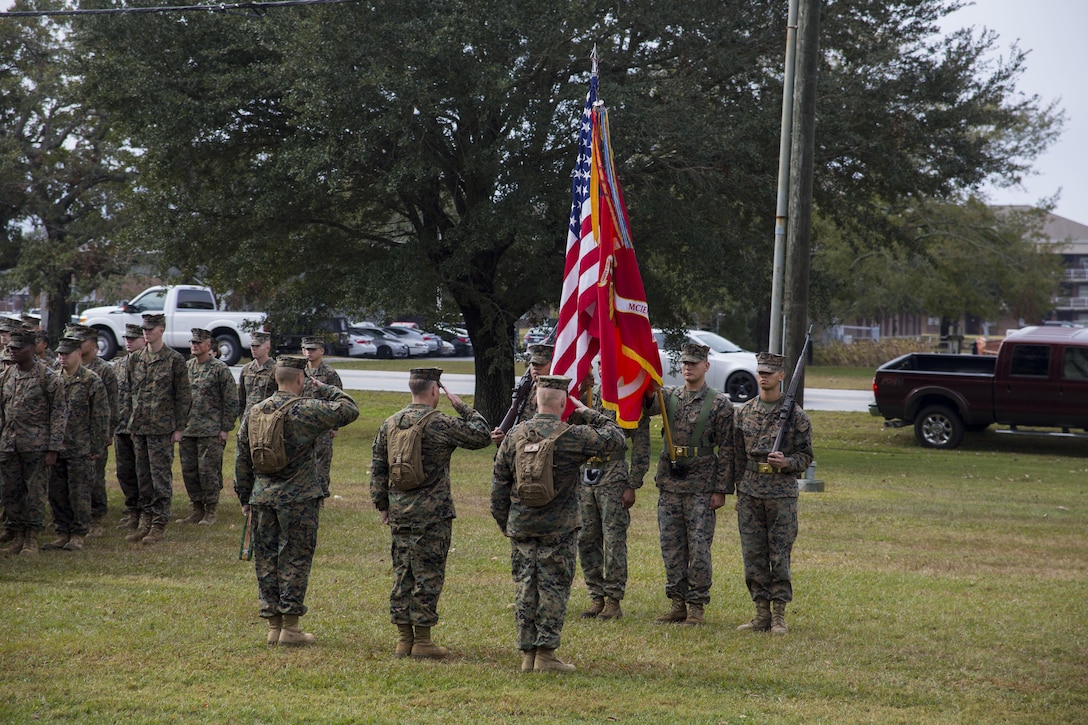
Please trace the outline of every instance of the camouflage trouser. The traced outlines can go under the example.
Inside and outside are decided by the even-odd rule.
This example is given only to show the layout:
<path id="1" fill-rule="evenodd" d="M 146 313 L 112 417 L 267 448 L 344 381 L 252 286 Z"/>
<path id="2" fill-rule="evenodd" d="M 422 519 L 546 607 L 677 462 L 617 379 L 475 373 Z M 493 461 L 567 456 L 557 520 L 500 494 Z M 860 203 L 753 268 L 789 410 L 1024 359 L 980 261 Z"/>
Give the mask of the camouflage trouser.
<path id="1" fill-rule="evenodd" d="M 321 435 L 314 441 L 313 450 L 315 469 L 315 473 L 321 484 L 323 494 L 326 498 L 330 495 L 331 475 L 331 467 L 333 452 L 333 439 L 329 432 Z"/>
<path id="2" fill-rule="evenodd" d="M 790 562 L 792 547 L 798 532 L 798 501 L 797 497 L 783 498 L 757 498 L 739 494 L 737 503 L 738 523 L 744 566 L 745 581 L 753 599 L 760 598 L 775 601 L 791 602 L 792 598 L 792 587 L 790 577 Z"/>
<path id="3" fill-rule="evenodd" d="M 516 585 L 516 614 L 517 648 L 524 651 L 536 648 L 557 649 L 560 645 L 561 634 L 565 621 L 566 609 L 576 565 L 576 546 L 577 530 L 561 536 L 547 539 L 511 539 L 512 552 L 511 559 L 513 579 Z"/>
<path id="4" fill-rule="evenodd" d="M 135 452 L 131 434 L 126 433 L 117 433 L 114 438 L 114 451 L 117 480 L 125 499 L 124 510 L 125 514 L 139 513 L 139 488 L 136 467 Z"/>
<path id="5" fill-rule="evenodd" d="M 106 470 L 109 451 L 109 447 L 105 447 L 97 460 L 93 461 L 93 476 L 91 480 L 90 492 L 91 512 L 92 520 L 98 521 L 104 518 L 107 513 Z"/>
<path id="6" fill-rule="evenodd" d="M 179 453 L 184 485 L 190 500 L 197 503 L 218 504 L 220 491 L 223 487 L 222 478 L 222 470 L 224 446 L 217 436 L 205 436 L 201 437 L 183 437 L 179 445 Z"/>
<path id="7" fill-rule="evenodd" d="M 321 499 L 310 499 L 276 506 L 254 505 L 253 549 L 261 618 L 267 618 L 281 614 L 304 615 L 307 610 L 304 601 L 316 545 Z"/>
<path id="8" fill-rule="evenodd" d="M 581 484 L 579 488 L 579 506 L 582 524 L 578 540 L 578 553 L 590 597 L 609 597 L 619 600 L 623 600 L 628 573 L 627 550 L 627 532 L 630 522 L 630 511 L 622 506 L 622 494 L 627 485 L 624 481 L 612 484 L 596 485 Z"/>
<path id="9" fill-rule="evenodd" d="M 443 588 L 447 555 L 450 547 L 452 531 L 452 519 L 446 519 L 415 530 L 408 528 L 392 529 L 391 555 L 394 571 L 394 583 L 390 597 L 391 623 L 430 627 L 438 622 L 437 605 Z"/>
<path id="10" fill-rule="evenodd" d="M 666 577 L 665 593 L 668 598 L 682 600 L 694 604 L 705 604 L 709 602 L 712 583 L 711 548 L 715 530 L 716 514 L 710 507 L 711 493 L 685 494 L 660 491 L 658 505 L 658 519 L 662 554 Z"/>
<path id="11" fill-rule="evenodd" d="M 132 435 L 136 461 L 136 468 L 139 490 L 139 505 L 142 513 L 150 515 L 152 524 L 164 526 L 169 522 L 172 502 L 172 469 L 174 454 L 174 447 L 171 433 L 158 435 Z"/>
<path id="12" fill-rule="evenodd" d="M 5 527 L 13 531 L 26 531 L 36 533 L 44 529 L 48 481 L 48 469 L 43 465 L 44 451 L 0 453 L 0 499 L 3 503 Z"/>
<path id="13" fill-rule="evenodd" d="M 85 457 L 67 458 L 59 457 L 49 476 L 48 497 L 53 519 L 54 528 L 57 534 L 86 535 L 89 530 L 92 518 L 91 491 L 91 484 L 94 473 L 94 461 Z"/>

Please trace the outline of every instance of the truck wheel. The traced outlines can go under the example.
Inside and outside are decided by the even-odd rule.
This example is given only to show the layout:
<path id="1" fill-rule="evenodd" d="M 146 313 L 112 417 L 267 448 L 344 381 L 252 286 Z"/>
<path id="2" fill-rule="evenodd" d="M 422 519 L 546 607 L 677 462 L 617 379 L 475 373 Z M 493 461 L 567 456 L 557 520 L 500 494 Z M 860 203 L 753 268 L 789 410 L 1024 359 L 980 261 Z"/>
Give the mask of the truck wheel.
<path id="1" fill-rule="evenodd" d="M 377 358 L 382 359 L 390 359 L 393 357 L 392 350 L 388 345 L 383 345 L 378 348 L 376 354 Z"/>
<path id="2" fill-rule="evenodd" d="M 241 346 L 239 341 L 232 333 L 224 333 L 219 335 L 216 339 L 219 352 L 219 359 L 228 365 L 233 366 L 241 359 Z"/>
<path id="3" fill-rule="evenodd" d="M 917 441 L 924 447 L 943 449 L 951 449 L 957 447 L 962 440 L 964 433 L 964 425 L 957 413 L 943 405 L 932 405 L 922 410 L 915 418 L 914 427 Z"/>
<path id="4" fill-rule="evenodd" d="M 747 372 L 738 372 L 733 375 L 727 380 L 725 391 L 732 402 L 739 403 L 745 402 L 757 394 L 757 384 L 755 379 Z"/>
<path id="5" fill-rule="evenodd" d="M 110 360 L 116 355 L 118 348 L 117 342 L 115 340 L 112 332 L 107 328 L 96 328 L 98 331 L 97 343 L 98 351 L 98 356 L 105 360 Z"/>

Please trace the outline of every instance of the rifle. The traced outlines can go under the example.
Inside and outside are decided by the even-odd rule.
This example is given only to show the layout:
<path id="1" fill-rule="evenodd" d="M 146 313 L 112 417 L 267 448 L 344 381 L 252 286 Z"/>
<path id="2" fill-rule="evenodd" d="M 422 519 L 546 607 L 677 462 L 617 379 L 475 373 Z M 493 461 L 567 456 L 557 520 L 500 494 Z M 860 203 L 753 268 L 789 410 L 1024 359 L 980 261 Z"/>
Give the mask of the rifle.
<path id="1" fill-rule="evenodd" d="M 529 391 L 533 383 L 531 368 L 527 368 L 512 390 L 511 405 L 498 427 L 504 434 L 508 432 L 516 420 L 520 420 L 528 401 Z M 542 344 L 554 344 L 556 338 L 558 325 L 555 325 Z"/>
<path id="2" fill-rule="evenodd" d="M 772 448 L 772 453 L 780 450 L 796 405 L 796 394 L 798 385 L 802 377 L 808 348 L 811 342 L 812 325 L 811 324 L 800 352 L 790 384 L 777 416 L 780 421 L 780 426 Z M 773 468 L 768 464 L 759 464 L 768 468 Z M 770 470 L 764 471 L 760 469 L 760 473 L 770 473 Z"/>

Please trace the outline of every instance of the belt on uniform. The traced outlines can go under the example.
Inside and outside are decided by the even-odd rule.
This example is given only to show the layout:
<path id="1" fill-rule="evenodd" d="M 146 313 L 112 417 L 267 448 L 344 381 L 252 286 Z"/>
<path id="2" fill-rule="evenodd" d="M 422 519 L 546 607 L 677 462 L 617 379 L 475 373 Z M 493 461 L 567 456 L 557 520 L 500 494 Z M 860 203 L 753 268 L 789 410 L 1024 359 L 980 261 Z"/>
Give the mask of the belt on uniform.
<path id="1" fill-rule="evenodd" d="M 702 456 L 713 455 L 714 451 L 713 447 L 677 446 L 673 445 L 674 458 L 678 459 L 683 458 L 692 458 Z"/>
<path id="2" fill-rule="evenodd" d="M 599 469 L 603 468 L 605 464 L 609 463 L 615 460 L 623 460 L 623 454 L 610 454 L 603 456 L 597 456 L 589 458 L 586 464 L 586 467 L 592 469 Z"/>
<path id="3" fill-rule="evenodd" d="M 756 472 L 762 474 L 768 474 L 781 473 L 782 471 L 774 468 L 770 463 L 750 460 L 746 462 L 746 470 L 750 472 Z"/>

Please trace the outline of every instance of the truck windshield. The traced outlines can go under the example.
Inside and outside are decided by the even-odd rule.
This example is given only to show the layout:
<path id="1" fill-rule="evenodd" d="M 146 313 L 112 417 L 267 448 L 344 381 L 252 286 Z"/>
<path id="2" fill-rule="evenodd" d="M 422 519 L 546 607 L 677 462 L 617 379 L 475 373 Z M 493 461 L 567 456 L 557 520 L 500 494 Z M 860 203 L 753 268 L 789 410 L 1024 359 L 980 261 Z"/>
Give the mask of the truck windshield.
<path id="1" fill-rule="evenodd" d="M 164 310 L 165 300 L 167 292 L 166 288 L 155 288 L 148 291 L 129 303 L 139 312 L 158 311 Z"/>

